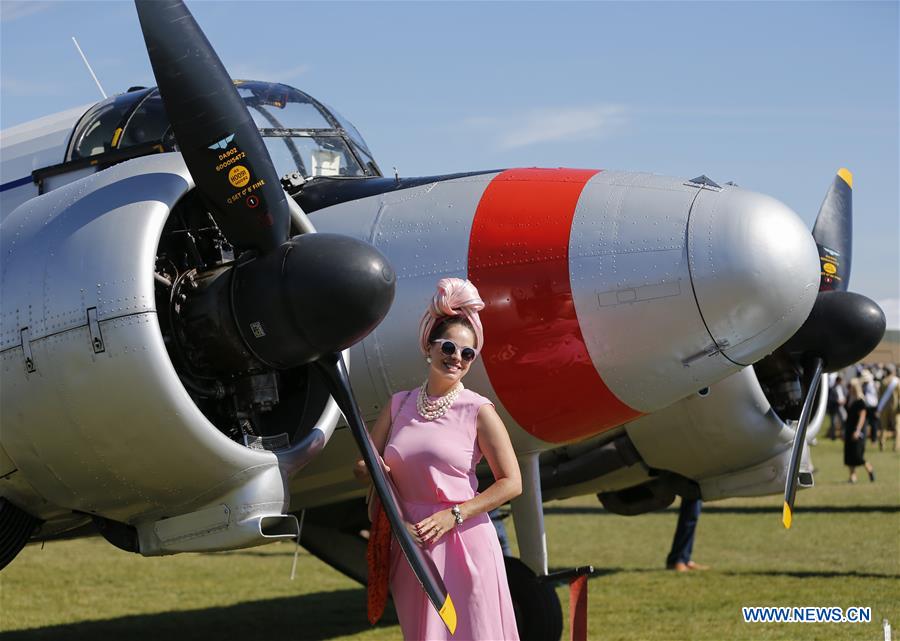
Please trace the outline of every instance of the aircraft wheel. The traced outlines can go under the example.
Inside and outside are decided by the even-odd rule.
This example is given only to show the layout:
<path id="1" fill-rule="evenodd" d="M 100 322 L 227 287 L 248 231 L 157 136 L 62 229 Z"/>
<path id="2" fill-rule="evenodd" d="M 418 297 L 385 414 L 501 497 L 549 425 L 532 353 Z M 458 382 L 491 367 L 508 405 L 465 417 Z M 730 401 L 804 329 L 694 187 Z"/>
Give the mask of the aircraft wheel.
<path id="1" fill-rule="evenodd" d="M 517 626 L 521 641 L 559 641 L 562 635 L 563 625 L 561 604 L 554 588 L 551 584 L 541 582 L 530 568 L 517 558 L 504 556 L 507 577 L 516 617 Z"/>
<path id="2" fill-rule="evenodd" d="M 0 497 L 0 571 L 12 561 L 22 549 L 40 525 L 41 521 L 9 502 L 6 498 Z"/>

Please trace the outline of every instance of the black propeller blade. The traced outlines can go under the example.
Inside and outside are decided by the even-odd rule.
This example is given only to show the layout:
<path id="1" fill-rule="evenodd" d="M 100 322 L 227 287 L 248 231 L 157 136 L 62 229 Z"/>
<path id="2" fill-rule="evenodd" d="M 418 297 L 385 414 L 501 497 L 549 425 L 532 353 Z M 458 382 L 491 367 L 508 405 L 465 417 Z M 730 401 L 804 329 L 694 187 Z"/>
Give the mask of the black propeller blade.
<path id="1" fill-rule="evenodd" d="M 884 334 L 886 323 L 883 312 L 877 304 L 863 295 L 847 292 L 850 273 L 852 248 L 852 173 L 843 167 L 838 172 L 824 199 L 813 229 L 813 237 L 819 247 L 821 266 L 820 290 L 810 315 L 800 329 L 773 354 L 774 358 L 803 366 L 805 395 L 795 433 L 784 493 L 783 524 L 789 529 L 792 523 L 794 502 L 799 482 L 799 467 L 813 402 L 823 371 L 836 371 L 857 362 L 877 346 Z"/>
<path id="2" fill-rule="evenodd" d="M 136 6 L 153 71 L 179 148 L 199 190 L 206 198 L 220 227 L 238 249 L 253 249 L 260 253 L 269 252 L 289 237 L 290 214 L 279 179 L 258 130 L 221 61 L 192 16 L 181 0 L 135 0 Z"/>
<path id="3" fill-rule="evenodd" d="M 350 386 L 347 372 L 339 353 L 317 360 L 316 364 L 328 382 L 330 391 L 344 414 L 363 457 L 394 533 L 405 555 L 431 602 L 452 634 L 455 630 L 457 618 L 454 606 L 441 577 L 431 558 L 424 554 L 408 532 L 391 481 L 382 468 L 373 444 L 360 414 Z"/>
<path id="4" fill-rule="evenodd" d="M 807 430 L 812 411 L 813 400 L 820 382 L 823 365 L 823 359 L 815 357 L 805 364 L 804 371 L 811 372 L 806 388 L 807 390 L 794 438 L 785 489 L 783 512 L 783 523 L 786 529 L 791 527 L 793 518 L 793 507 L 799 482 L 799 469 Z"/>
<path id="5" fill-rule="evenodd" d="M 852 253 L 852 189 L 853 175 L 848 169 L 841 168 L 837 173 L 820 208 L 813 230 L 813 235 L 820 253 L 821 269 L 820 291 L 846 291 L 850 273 Z"/>

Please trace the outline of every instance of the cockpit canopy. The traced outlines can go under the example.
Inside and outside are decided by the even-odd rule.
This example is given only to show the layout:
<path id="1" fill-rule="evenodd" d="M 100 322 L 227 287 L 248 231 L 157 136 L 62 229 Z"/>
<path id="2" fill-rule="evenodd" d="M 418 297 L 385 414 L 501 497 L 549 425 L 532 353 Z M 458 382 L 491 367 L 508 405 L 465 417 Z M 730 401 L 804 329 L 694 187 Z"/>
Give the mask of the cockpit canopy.
<path id="1" fill-rule="evenodd" d="M 235 84 L 262 136 L 279 176 L 298 172 L 306 179 L 322 176 L 341 177 L 381 176 L 380 171 L 368 147 L 356 128 L 339 114 L 302 91 L 283 84 L 236 80 Z M 69 145 L 66 161 L 76 161 L 130 148 L 162 146 L 164 150 L 176 150 L 177 146 L 159 92 L 157 88 L 134 88 L 125 93 L 105 100 L 92 107 L 77 124 Z"/>

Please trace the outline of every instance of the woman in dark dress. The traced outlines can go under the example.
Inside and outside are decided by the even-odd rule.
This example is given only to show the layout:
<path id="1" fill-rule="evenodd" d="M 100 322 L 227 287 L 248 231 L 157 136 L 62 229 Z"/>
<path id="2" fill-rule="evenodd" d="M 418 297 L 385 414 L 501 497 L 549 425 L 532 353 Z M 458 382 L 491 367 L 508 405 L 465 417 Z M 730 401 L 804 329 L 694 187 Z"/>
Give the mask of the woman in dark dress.
<path id="1" fill-rule="evenodd" d="M 844 424 L 844 463 L 850 469 L 849 483 L 857 483 L 856 467 L 864 465 L 871 482 L 875 480 L 874 470 L 871 464 L 865 461 L 864 455 L 865 451 L 865 430 L 867 410 L 860 379 L 855 378 L 850 381 L 850 391 L 847 409 L 847 418 Z"/>

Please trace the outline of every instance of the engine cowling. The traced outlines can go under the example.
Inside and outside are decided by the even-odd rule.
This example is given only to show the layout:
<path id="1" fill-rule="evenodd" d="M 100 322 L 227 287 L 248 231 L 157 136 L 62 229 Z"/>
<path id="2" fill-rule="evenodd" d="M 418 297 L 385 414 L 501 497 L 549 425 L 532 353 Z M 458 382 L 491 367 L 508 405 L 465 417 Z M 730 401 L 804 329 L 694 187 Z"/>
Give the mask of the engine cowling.
<path id="1" fill-rule="evenodd" d="M 73 513 L 134 527 L 140 553 L 149 554 L 244 547 L 296 534 L 296 520 L 287 514 L 290 500 L 285 480 L 325 446 L 340 416 L 335 404 L 309 367 L 275 373 L 259 363 L 226 380 L 197 377 L 185 355 L 184 337 L 179 338 L 174 283 L 167 277 L 229 269 L 228 247 L 215 242 L 215 230 L 190 220 L 200 200 L 193 197 L 193 182 L 179 154 L 164 154 L 130 161 L 27 202 L 4 218 L 2 238 L 3 317 L 0 344 L 3 437 L 0 461 L 14 465 L 4 493 L 11 501 L 43 508 L 30 510 L 53 530 L 73 524 Z M 201 267 L 160 262 L 164 246 L 178 233 L 190 237 Z M 219 252 L 217 267 L 203 253 Z"/>

